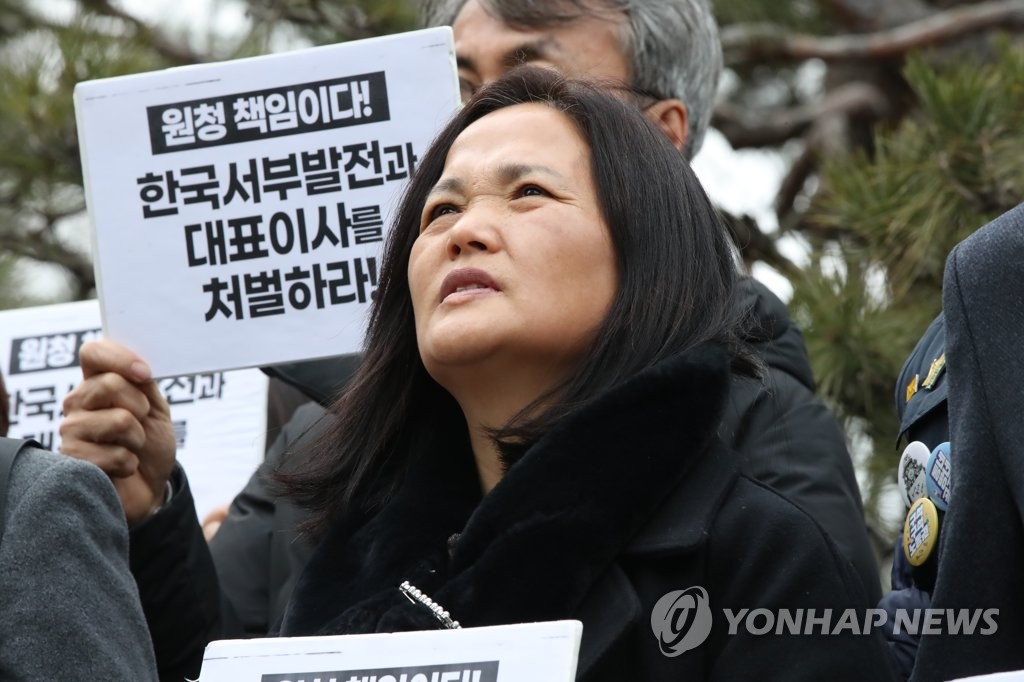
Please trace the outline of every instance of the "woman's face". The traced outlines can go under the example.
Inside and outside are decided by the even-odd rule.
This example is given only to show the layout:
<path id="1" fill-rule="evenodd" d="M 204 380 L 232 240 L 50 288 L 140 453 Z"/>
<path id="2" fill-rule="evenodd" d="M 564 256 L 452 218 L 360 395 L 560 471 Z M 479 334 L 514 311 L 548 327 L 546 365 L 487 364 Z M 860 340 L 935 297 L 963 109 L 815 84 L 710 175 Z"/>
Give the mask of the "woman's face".
<path id="1" fill-rule="evenodd" d="M 609 232 L 601 216 L 586 143 L 568 118 L 546 105 L 530 103 L 503 108 L 476 121 L 461 133 L 448 153 L 442 176 L 431 192 L 422 212 L 420 233 L 411 250 L 408 272 L 419 350 L 426 368 L 438 380 L 450 372 L 488 362 L 517 370 L 546 372 L 555 382 L 571 371 L 593 340 L 595 331 L 607 313 L 617 290 L 616 259 Z"/>

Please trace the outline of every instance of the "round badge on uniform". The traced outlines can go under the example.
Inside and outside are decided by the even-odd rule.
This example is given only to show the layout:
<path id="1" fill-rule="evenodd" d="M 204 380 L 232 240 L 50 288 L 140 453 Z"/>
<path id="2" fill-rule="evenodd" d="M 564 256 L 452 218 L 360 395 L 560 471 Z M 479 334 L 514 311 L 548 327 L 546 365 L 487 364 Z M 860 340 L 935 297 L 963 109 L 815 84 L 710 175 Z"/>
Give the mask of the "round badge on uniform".
<path id="1" fill-rule="evenodd" d="M 921 566 L 926 562 L 933 552 L 937 545 L 939 531 L 938 512 L 933 502 L 927 497 L 920 497 L 912 506 L 906 517 L 903 536 L 903 549 L 908 562 L 913 566 Z"/>
<path id="2" fill-rule="evenodd" d="M 946 511 L 951 498 L 951 469 L 950 442 L 944 442 L 937 446 L 930 455 L 926 469 L 926 477 L 927 493 L 937 508 Z"/>
<path id="3" fill-rule="evenodd" d="M 927 445 L 919 441 L 913 441 L 907 445 L 899 461 L 897 477 L 899 491 L 906 507 L 910 507 L 917 499 L 928 495 L 926 476 L 926 468 L 931 452 Z"/>

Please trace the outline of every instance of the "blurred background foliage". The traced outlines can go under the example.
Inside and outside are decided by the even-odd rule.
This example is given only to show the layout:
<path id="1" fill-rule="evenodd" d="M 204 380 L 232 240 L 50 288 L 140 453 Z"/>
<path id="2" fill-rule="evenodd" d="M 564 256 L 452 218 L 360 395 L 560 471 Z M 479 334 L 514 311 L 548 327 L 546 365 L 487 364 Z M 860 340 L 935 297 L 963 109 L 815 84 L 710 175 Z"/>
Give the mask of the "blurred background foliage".
<path id="1" fill-rule="evenodd" d="M 713 124 L 734 149 L 770 149 L 785 161 L 771 219 L 724 213 L 747 266 L 766 266 L 788 279 L 793 289 L 789 307 L 803 329 L 822 395 L 845 423 L 861 476 L 867 512 L 882 551 L 886 551 L 901 519 L 891 504 L 897 459 L 893 382 L 915 341 L 939 309 L 945 254 L 969 233 L 1024 199 L 1024 120 L 1024 52 L 1018 36 L 1024 25 L 1024 0 L 715 0 L 728 70 Z M 74 300 L 95 295 L 71 93 L 75 83 L 85 80 L 366 37 L 415 28 L 420 7 L 414 0 L 218 0 L 238 8 L 243 29 L 230 31 L 212 21 L 203 32 L 170 22 L 152 23 L 131 9 L 140 5 L 112 0 L 0 0 L 0 308 L 41 303 L 26 293 L 26 278 L 43 276 L 16 265 L 27 262 L 46 264 L 66 282 L 57 299 Z"/>

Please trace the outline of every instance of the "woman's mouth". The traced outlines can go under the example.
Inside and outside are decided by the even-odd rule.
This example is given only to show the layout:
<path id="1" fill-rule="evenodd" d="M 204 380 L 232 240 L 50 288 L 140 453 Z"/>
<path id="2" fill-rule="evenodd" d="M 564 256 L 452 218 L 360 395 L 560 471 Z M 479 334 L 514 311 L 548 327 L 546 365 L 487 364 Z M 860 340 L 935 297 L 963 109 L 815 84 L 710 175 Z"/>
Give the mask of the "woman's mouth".
<path id="1" fill-rule="evenodd" d="M 453 271 L 446 276 L 442 284 L 440 295 L 441 302 L 453 302 L 501 292 L 501 289 L 494 279 L 485 271 L 475 268 L 460 268 Z"/>

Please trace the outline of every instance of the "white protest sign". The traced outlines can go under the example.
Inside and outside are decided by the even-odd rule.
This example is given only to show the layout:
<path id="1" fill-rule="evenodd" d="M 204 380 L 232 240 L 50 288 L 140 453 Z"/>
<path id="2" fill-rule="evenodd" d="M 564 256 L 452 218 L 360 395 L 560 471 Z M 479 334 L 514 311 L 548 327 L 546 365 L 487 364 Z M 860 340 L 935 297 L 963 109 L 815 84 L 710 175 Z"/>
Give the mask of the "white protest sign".
<path id="1" fill-rule="evenodd" d="M 80 83 L 74 97 L 104 328 L 108 336 L 136 350 L 151 364 L 156 376 L 187 374 L 337 355 L 360 351 L 369 304 L 378 280 L 382 243 L 401 190 L 436 133 L 458 106 L 459 94 L 450 27 L 444 27 L 280 54 Z"/>
<path id="2" fill-rule="evenodd" d="M 207 646 L 199 682 L 389 682 L 572 682 L 575 678 L 582 627 L 580 621 L 554 621 L 528 624 L 387 634 L 216 641 Z"/>
<path id="3" fill-rule="evenodd" d="M 187 471 L 200 519 L 213 508 L 230 502 L 263 459 L 266 428 L 267 377 L 257 369 L 163 378 L 157 383 L 169 402 L 177 440 L 177 457 Z M 10 437 L 33 437 L 47 449 L 57 451 L 60 445 L 58 430 L 65 396 L 82 380 L 77 352 L 84 342 L 101 337 L 99 305 L 95 300 L 72 303 L 0 311 L 0 366 L 10 399 Z"/>

